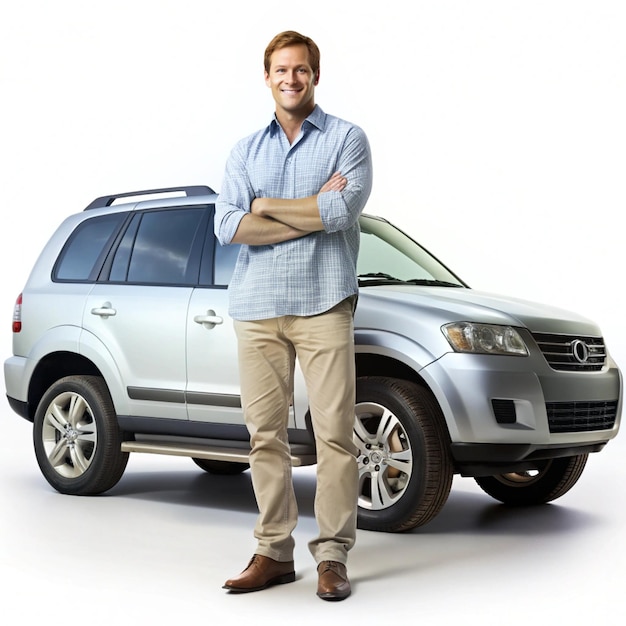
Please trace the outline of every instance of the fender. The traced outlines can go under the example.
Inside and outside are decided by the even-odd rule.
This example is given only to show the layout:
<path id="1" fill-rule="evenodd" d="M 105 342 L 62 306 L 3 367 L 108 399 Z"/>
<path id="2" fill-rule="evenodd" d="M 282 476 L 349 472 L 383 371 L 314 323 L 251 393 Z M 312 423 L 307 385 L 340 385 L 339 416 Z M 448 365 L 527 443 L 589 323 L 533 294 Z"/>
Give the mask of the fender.
<path id="1" fill-rule="evenodd" d="M 108 348 L 92 333 L 82 330 L 80 336 L 78 352 L 93 363 L 101 373 L 109 390 L 117 415 L 123 415 L 130 414 L 129 398 L 125 387 L 122 383 L 122 376 Z"/>
<path id="2" fill-rule="evenodd" d="M 387 331 L 367 329 L 355 329 L 355 351 L 358 359 L 358 354 L 376 354 L 390 358 L 409 367 L 424 383 L 434 396 L 439 405 L 450 433 L 455 432 L 457 427 L 454 416 L 447 398 L 437 379 L 432 376 L 432 370 L 428 367 L 438 361 L 443 355 L 435 355 L 417 342 L 403 335 Z M 384 371 L 379 373 L 384 376 Z"/>

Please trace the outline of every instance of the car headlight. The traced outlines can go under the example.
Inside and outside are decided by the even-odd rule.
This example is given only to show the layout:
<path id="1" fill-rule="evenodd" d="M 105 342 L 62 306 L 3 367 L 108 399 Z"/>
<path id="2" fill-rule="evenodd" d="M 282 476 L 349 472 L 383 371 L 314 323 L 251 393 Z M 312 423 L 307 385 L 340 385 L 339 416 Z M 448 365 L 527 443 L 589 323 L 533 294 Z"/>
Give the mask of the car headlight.
<path id="1" fill-rule="evenodd" d="M 522 338 L 516 329 L 510 326 L 506 326 L 465 322 L 457 322 L 444 325 L 442 330 L 453 349 L 458 352 L 505 355 L 528 356 L 528 350 Z"/>

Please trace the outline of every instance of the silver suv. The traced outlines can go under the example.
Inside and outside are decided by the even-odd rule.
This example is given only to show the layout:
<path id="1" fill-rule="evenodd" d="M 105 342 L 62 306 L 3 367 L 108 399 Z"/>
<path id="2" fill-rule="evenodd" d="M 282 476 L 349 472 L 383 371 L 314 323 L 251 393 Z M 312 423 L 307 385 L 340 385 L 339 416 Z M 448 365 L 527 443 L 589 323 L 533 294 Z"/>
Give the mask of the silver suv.
<path id="1" fill-rule="evenodd" d="M 44 477 L 60 493 L 90 495 L 107 491 L 121 479 L 131 452 L 189 456 L 202 470 L 223 474 L 240 473 L 248 467 L 249 444 L 240 403 L 235 335 L 227 312 L 228 286 L 238 246 L 221 247 L 214 238 L 212 224 L 216 194 L 206 186 L 143 191 L 98 198 L 83 211 L 66 219 L 45 246 L 15 306 L 13 321 L 13 355 L 4 362 L 7 397 L 14 411 L 33 423 L 35 455 Z M 509 505 L 533 505 L 556 499 L 577 483 L 590 453 L 599 451 L 618 433 L 622 404 L 622 377 L 606 348 L 599 328 L 592 322 L 564 310 L 474 290 L 423 248 L 383 218 L 361 216 L 361 249 L 358 264 L 360 294 L 355 319 L 357 386 L 354 438 L 359 450 L 359 528 L 398 532 L 430 522 L 444 506 L 455 474 L 474 478 L 483 491 Z M 314 464 L 316 459 L 304 383 L 298 371 L 289 419 L 293 466 Z"/>

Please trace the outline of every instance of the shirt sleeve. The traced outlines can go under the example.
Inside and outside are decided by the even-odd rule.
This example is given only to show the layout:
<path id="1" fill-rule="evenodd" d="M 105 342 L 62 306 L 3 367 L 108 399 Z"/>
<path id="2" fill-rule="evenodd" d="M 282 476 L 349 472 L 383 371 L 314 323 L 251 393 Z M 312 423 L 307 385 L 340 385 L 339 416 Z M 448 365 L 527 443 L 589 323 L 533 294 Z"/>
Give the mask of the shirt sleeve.
<path id="1" fill-rule="evenodd" d="M 220 244 L 225 245 L 230 244 L 244 215 L 249 212 L 254 195 L 245 164 L 245 149 L 242 141 L 233 148 L 226 164 L 224 179 L 216 204 L 214 226 L 215 234 Z"/>
<path id="2" fill-rule="evenodd" d="M 332 191 L 319 194 L 318 199 L 318 206 L 322 223 L 326 232 L 333 232 L 345 230 L 354 225 L 365 206 L 370 194 L 373 180 L 371 151 L 367 137 L 361 128 L 353 125 L 347 134 L 339 159 L 337 169 L 348 180 L 346 188 L 341 192 Z"/>

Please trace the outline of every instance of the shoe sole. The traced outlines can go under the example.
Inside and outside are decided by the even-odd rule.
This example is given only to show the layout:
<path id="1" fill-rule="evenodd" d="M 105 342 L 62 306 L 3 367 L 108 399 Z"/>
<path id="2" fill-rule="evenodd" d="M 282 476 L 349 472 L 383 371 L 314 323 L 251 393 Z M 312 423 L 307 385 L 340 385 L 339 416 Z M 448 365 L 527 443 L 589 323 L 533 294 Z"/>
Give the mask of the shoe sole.
<path id="1" fill-rule="evenodd" d="M 295 571 L 272 578 L 262 585 L 260 586 L 249 588 L 236 587 L 224 585 L 223 588 L 233 593 L 245 593 L 263 590 L 272 586 L 294 582 L 296 578 Z"/>

